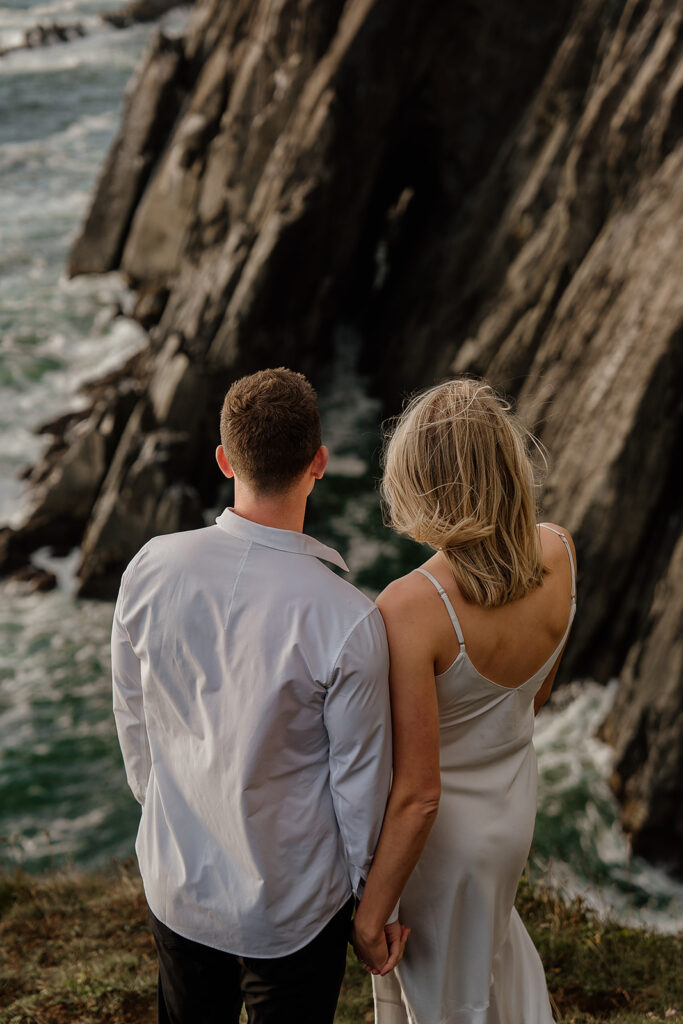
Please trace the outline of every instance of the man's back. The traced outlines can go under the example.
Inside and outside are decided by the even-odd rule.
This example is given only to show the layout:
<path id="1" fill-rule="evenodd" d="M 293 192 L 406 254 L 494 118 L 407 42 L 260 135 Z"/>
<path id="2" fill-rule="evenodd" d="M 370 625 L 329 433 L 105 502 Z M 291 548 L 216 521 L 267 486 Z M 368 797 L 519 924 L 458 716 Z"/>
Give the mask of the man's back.
<path id="1" fill-rule="evenodd" d="M 367 872 L 381 822 L 391 771 L 386 642 L 381 618 L 373 603 L 322 564 L 320 556 L 344 566 L 338 555 L 302 533 L 259 525 L 226 510 L 215 527 L 154 539 L 140 551 L 124 575 L 115 617 L 113 653 L 117 725 L 131 788 L 144 807 L 136 846 L 148 902 L 156 917 L 178 933 L 206 945 L 242 955 L 277 958 L 309 942 L 345 902 Z"/>

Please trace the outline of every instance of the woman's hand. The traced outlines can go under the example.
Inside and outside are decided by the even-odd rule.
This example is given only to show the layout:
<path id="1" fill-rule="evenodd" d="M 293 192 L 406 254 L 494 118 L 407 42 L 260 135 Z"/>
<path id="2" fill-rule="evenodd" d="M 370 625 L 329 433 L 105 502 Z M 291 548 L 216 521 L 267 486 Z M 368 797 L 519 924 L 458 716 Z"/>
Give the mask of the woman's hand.
<path id="1" fill-rule="evenodd" d="M 354 920 L 351 941 L 355 952 L 359 960 L 365 965 L 366 969 L 374 974 L 383 976 L 393 970 L 402 958 L 407 940 L 411 929 L 404 927 L 398 920 L 386 926 L 379 932 L 364 932 L 361 921 L 358 928 Z"/>

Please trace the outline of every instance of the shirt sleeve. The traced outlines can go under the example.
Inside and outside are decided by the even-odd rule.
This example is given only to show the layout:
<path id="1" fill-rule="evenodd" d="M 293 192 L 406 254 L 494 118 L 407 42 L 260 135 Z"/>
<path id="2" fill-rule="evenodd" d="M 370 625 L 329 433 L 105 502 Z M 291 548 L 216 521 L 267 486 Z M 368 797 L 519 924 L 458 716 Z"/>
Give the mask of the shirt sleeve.
<path id="1" fill-rule="evenodd" d="M 375 608 L 351 631 L 335 664 L 324 705 L 324 718 L 329 740 L 329 758 L 331 793 L 338 823 L 346 851 L 353 890 L 359 896 L 370 866 L 381 828 L 391 782 L 392 761 L 390 704 L 388 683 L 389 657 L 385 629 L 379 610 Z"/>
<path id="2" fill-rule="evenodd" d="M 124 620 L 124 602 L 126 574 L 124 574 L 115 610 L 112 630 L 111 649 L 113 688 L 113 710 L 128 783 L 137 801 L 143 805 L 151 767 L 151 758 L 144 713 L 140 663 L 133 649 Z"/>

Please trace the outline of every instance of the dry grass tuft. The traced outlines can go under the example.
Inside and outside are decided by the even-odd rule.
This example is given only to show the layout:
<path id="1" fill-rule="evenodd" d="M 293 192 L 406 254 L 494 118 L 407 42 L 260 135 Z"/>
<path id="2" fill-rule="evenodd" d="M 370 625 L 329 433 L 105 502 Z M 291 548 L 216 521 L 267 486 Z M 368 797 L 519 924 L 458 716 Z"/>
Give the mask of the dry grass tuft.
<path id="1" fill-rule="evenodd" d="M 118 863 L 95 875 L 80 872 L 30 876 L 20 872 L 0 875 L 0 1024 L 153 1024 L 155 1018 L 156 959 L 146 919 L 146 907 L 136 865 Z M 598 1021 L 613 1024 L 683 1024 L 683 936 L 665 936 L 598 921 L 578 902 L 567 904 L 523 881 L 517 905 L 546 966 L 549 988 L 562 1024 L 593 1024 Z M 350 953 L 336 1024 L 364 1024 L 373 1020 L 369 978 Z"/>

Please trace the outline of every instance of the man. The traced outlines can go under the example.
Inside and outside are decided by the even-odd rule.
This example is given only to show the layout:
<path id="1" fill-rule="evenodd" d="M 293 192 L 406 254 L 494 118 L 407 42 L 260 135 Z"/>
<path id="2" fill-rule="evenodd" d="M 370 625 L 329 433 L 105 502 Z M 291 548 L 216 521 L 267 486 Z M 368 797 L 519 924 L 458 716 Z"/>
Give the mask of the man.
<path id="1" fill-rule="evenodd" d="M 285 369 L 260 371 L 233 384 L 224 400 L 217 460 L 222 473 L 235 479 L 235 502 L 208 528 L 152 539 L 133 559 L 123 576 L 114 619 L 112 645 L 115 717 L 129 784 L 143 811 L 136 846 L 159 959 L 158 1013 L 161 1024 L 236 1024 L 244 1002 L 251 1024 L 332 1024 L 343 974 L 354 893 L 360 894 L 379 833 L 390 783 L 391 751 L 387 643 L 381 615 L 373 603 L 319 560 L 347 569 L 340 555 L 302 533 L 307 497 L 328 464 L 314 392 L 305 377 Z M 399 959 L 405 938 L 397 921 L 387 926 L 386 959 L 371 966 L 386 973 Z"/>

